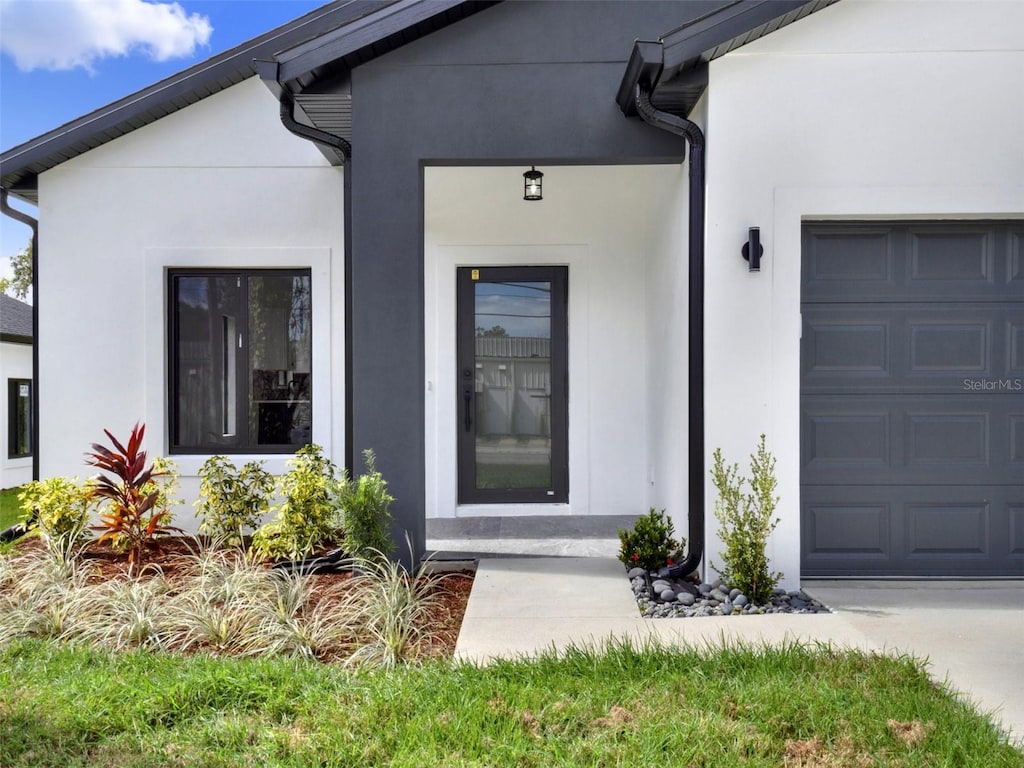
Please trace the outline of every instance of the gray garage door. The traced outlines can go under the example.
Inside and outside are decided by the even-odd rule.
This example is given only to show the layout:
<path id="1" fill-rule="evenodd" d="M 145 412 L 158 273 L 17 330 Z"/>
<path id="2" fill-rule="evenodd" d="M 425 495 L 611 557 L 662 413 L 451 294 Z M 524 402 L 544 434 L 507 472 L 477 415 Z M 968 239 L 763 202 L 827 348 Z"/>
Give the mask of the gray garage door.
<path id="1" fill-rule="evenodd" d="M 806 576 L 1024 576 L 1024 222 L 807 223 L 803 230 L 801 437 L 802 568 Z"/>

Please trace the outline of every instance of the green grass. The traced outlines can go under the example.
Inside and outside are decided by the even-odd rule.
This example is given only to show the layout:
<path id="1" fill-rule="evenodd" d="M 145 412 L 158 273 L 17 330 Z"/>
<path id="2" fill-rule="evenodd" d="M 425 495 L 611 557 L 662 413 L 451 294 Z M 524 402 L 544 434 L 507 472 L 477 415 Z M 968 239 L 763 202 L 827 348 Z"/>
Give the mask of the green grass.
<path id="1" fill-rule="evenodd" d="M 1024 755 L 1006 743 L 990 722 L 931 682 L 917 661 L 818 648 L 677 650 L 613 646 L 600 653 L 575 650 L 533 661 L 500 662 L 486 668 L 438 663 L 387 670 L 353 670 L 294 659 L 221 659 L 140 652 L 114 655 L 23 639 L 0 651 L 0 766 L 95 766 L 428 766 L 442 768 L 469 766 L 704 766 L 966 766 L 1020 768 Z"/>
<path id="2" fill-rule="evenodd" d="M 0 491 L 0 530 L 4 530 L 20 521 L 21 511 L 17 495 L 22 490 L 19 488 L 13 488 Z"/>

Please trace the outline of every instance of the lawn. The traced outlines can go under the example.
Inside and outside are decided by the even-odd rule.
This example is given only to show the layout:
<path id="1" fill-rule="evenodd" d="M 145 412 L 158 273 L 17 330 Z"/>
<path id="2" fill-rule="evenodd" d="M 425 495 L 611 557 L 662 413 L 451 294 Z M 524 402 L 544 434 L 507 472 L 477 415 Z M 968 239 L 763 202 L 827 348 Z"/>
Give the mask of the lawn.
<path id="1" fill-rule="evenodd" d="M 17 495 L 21 490 L 21 488 L 13 488 L 0 491 L 0 530 L 4 530 L 20 521 L 21 510 Z"/>
<path id="2" fill-rule="evenodd" d="M 701 766 L 705 767 L 962 766 L 1021 768 L 1024 755 L 1007 744 L 990 722 L 931 682 L 917 661 L 821 648 L 674 650 L 612 646 L 599 653 L 575 650 L 533 661 L 508 661 L 480 667 L 438 661 L 392 669 L 354 669 L 293 659 L 231 659 L 137 651 L 118 655 L 35 640 L 17 640 L 0 650 L 0 766 L 61 766 L 425 766 L 451 768 L 466 766 Z"/>

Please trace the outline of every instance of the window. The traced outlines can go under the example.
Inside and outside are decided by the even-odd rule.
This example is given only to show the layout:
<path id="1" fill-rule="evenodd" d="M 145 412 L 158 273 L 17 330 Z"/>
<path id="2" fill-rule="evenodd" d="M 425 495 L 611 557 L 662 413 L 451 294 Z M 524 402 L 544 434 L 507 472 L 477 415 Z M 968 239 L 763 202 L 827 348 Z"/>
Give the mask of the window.
<path id="1" fill-rule="evenodd" d="M 17 458 L 32 456 L 32 381 L 27 379 L 8 379 L 8 458 Z"/>
<path id="2" fill-rule="evenodd" d="M 311 280 L 309 270 L 174 270 L 170 272 L 170 396 L 171 452 L 265 453 L 293 451 L 311 441 L 312 405 L 311 380 Z"/>

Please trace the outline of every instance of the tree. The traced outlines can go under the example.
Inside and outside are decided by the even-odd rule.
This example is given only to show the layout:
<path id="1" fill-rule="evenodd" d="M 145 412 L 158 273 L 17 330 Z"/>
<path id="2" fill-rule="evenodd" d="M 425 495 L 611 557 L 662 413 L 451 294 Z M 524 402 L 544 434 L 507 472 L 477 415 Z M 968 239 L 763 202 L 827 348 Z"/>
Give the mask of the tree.
<path id="1" fill-rule="evenodd" d="M 32 287 L 33 276 L 32 267 L 32 244 L 31 239 L 26 247 L 11 259 L 13 278 L 0 278 L 0 292 L 22 300 L 26 299 Z"/>

